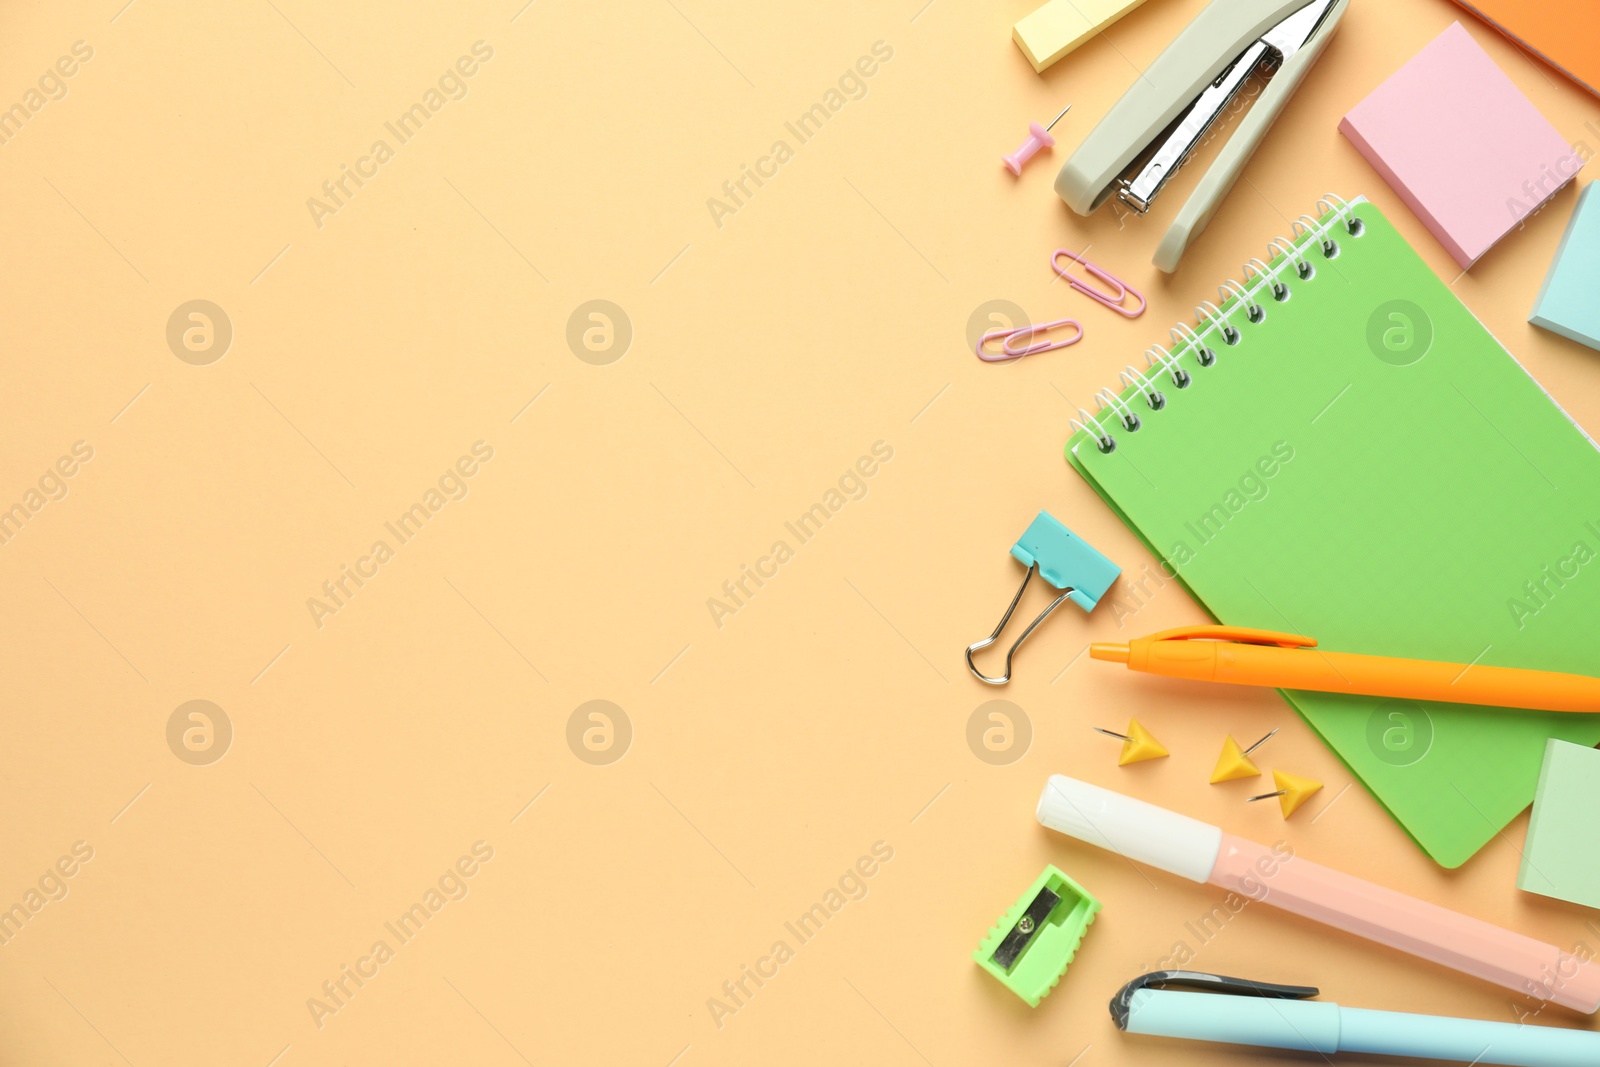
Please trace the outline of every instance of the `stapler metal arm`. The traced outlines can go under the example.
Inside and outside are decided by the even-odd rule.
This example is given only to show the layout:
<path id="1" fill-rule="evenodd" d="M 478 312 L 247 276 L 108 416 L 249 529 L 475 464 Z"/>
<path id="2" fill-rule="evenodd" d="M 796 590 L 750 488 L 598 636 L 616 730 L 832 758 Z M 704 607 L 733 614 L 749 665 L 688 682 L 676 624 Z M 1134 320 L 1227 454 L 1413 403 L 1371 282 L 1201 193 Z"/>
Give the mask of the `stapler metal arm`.
<path id="1" fill-rule="evenodd" d="M 1348 0 L 1214 0 L 1151 65 L 1091 132 L 1062 167 L 1054 188 L 1073 211 L 1087 216 L 1113 195 L 1142 214 L 1223 113 L 1254 71 L 1265 65 L 1275 65 L 1277 71 L 1168 229 L 1153 260 L 1161 270 L 1173 272 L 1188 244 L 1201 233 L 1285 104 L 1326 45 L 1348 5 Z"/>

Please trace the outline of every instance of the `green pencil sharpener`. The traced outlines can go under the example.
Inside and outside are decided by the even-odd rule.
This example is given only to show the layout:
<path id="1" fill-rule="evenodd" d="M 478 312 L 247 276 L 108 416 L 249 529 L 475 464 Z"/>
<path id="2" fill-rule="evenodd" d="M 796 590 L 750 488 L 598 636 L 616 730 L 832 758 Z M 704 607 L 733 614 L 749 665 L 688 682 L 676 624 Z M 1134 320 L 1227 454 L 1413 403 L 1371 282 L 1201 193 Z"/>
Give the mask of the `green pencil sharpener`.
<path id="1" fill-rule="evenodd" d="M 1063 872 L 1051 864 L 992 928 L 972 956 L 975 961 L 1033 1008 L 1057 985 L 1074 957 L 1086 931 L 1103 905 Z"/>

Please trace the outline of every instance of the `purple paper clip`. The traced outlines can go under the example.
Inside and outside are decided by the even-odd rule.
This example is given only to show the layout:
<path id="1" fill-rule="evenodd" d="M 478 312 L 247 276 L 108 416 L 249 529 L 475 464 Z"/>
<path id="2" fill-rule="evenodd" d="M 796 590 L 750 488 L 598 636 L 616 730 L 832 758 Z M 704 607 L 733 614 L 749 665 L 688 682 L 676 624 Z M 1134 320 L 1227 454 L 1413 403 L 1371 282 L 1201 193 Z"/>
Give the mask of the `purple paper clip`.
<path id="1" fill-rule="evenodd" d="M 1051 268 L 1069 283 L 1070 287 L 1095 301 L 1128 318 L 1138 317 L 1146 307 L 1145 297 L 1138 291 L 1076 253 L 1066 249 L 1058 249 L 1051 256 Z M 1087 285 L 1067 273 L 1057 262 L 1063 256 L 1069 258 L 1107 286 L 1110 292 L 1103 292 Z M 1137 307 L 1130 309 L 1123 304 L 1130 295 L 1137 300 Z"/>
<path id="2" fill-rule="evenodd" d="M 979 359 L 989 362 L 1007 362 L 1027 356 L 1067 347 L 1082 339 L 1084 332 L 1082 327 L 1076 320 L 1062 319 L 1054 322 L 988 331 L 981 336 L 975 350 Z M 1036 336 L 1068 325 L 1075 331 L 1071 337 L 1063 340 L 1043 340 L 1032 344 Z M 997 353 L 985 348 L 987 344 L 997 339 L 1001 341 L 1001 350 Z M 1028 344 L 1019 350 L 1013 346 L 1013 341 L 1020 339 Z"/>

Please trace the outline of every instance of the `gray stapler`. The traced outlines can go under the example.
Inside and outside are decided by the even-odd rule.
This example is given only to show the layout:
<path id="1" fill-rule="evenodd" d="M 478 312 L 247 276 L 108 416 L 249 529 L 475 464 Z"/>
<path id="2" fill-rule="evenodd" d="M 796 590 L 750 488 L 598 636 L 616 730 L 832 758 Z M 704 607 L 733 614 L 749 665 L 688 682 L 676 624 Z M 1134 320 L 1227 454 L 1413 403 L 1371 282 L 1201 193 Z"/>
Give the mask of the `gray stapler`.
<path id="1" fill-rule="evenodd" d="M 1350 0 L 1215 0 L 1199 14 L 1099 122 L 1063 166 L 1054 185 L 1058 194 L 1079 215 L 1089 215 L 1112 195 L 1141 215 L 1226 109 L 1254 71 L 1276 69 L 1265 89 L 1168 229 L 1153 259 L 1162 271 L 1173 272 L 1186 248 L 1202 231 L 1278 114 L 1328 43 Z"/>

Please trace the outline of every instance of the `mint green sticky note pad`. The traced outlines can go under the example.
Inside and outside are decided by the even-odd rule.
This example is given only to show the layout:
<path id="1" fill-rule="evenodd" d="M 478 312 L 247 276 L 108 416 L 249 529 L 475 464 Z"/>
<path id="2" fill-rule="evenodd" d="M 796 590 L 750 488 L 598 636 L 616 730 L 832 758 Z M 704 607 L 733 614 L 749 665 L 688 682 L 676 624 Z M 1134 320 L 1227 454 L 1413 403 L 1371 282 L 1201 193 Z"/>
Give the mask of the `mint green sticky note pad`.
<path id="1" fill-rule="evenodd" d="M 1600 302 L 1595 299 L 1600 289 L 1600 193 L 1595 192 L 1600 181 L 1591 181 L 1580 195 L 1529 318 L 1531 323 L 1600 350 Z"/>
<path id="2" fill-rule="evenodd" d="M 1600 750 L 1551 738 L 1547 743 L 1517 882 L 1519 889 L 1600 909 Z"/>

